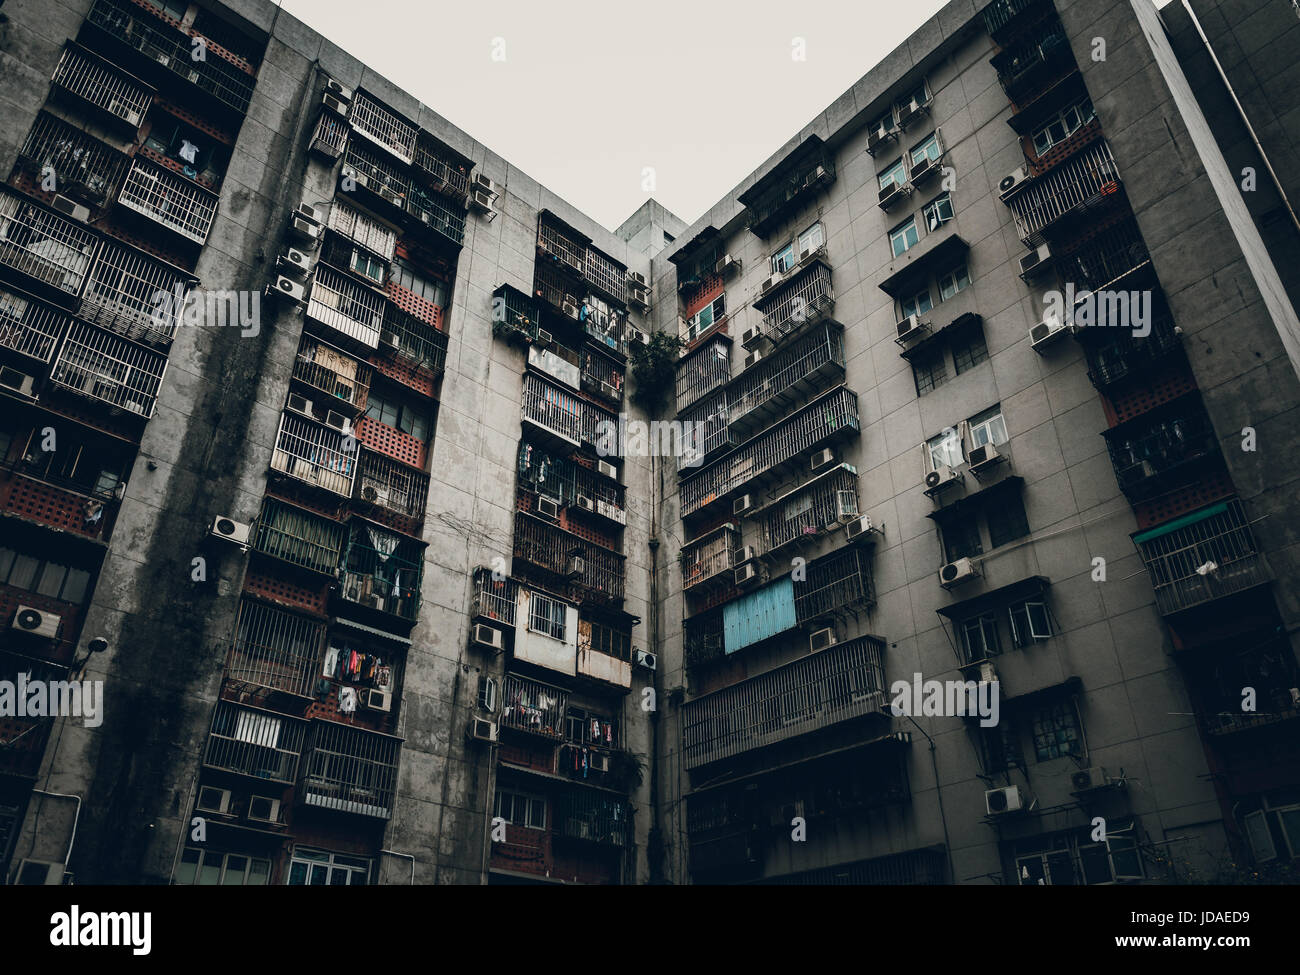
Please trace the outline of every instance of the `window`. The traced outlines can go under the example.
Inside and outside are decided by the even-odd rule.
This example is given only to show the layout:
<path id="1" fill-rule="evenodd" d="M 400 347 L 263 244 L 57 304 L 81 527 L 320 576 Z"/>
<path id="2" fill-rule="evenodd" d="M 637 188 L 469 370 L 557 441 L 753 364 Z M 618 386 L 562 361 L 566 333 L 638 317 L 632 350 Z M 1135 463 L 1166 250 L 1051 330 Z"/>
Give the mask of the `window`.
<path id="1" fill-rule="evenodd" d="M 921 213 L 928 233 L 933 233 L 944 224 L 953 219 L 954 215 L 950 194 L 946 193 L 929 202 L 923 209 Z"/>
<path id="2" fill-rule="evenodd" d="M 927 440 L 930 461 L 933 468 L 938 469 L 944 466 L 955 467 L 964 461 L 960 433 L 955 428 L 949 428 L 941 433 Z"/>
<path id="3" fill-rule="evenodd" d="M 1053 632 L 1047 606 L 1043 601 L 1031 600 L 1014 604 L 1009 607 L 1009 612 L 1013 641 L 1017 647 L 1023 647 L 1051 637 Z"/>
<path id="4" fill-rule="evenodd" d="M 930 292 L 928 288 L 909 298 L 902 299 L 900 303 L 901 318 L 905 319 L 912 315 L 923 315 L 933 309 L 933 304 Z"/>
<path id="5" fill-rule="evenodd" d="M 959 375 L 988 359 L 988 351 L 982 329 L 977 323 L 960 330 L 954 337 L 951 344 L 953 353 L 955 372 Z"/>
<path id="6" fill-rule="evenodd" d="M 942 153 L 937 131 L 911 149 L 909 156 L 913 167 L 928 157 L 932 162 L 938 160 Z"/>
<path id="7" fill-rule="evenodd" d="M 1093 107 L 1089 98 L 1085 98 L 1080 102 L 1071 106 L 1047 120 L 1032 136 L 1035 153 L 1040 156 L 1086 125 L 1095 117 Z"/>
<path id="8" fill-rule="evenodd" d="M 367 885 L 372 861 L 366 859 L 301 848 L 296 848 L 291 859 L 286 885 L 332 886 Z"/>
<path id="9" fill-rule="evenodd" d="M 895 127 L 894 111 L 891 109 L 873 122 L 870 127 L 870 132 L 878 132 L 883 129 L 886 133 L 893 131 Z"/>
<path id="10" fill-rule="evenodd" d="M 938 281 L 941 301 L 948 300 L 971 284 L 967 266 L 963 264 L 939 276 Z"/>
<path id="11" fill-rule="evenodd" d="M 919 236 L 914 215 L 890 232 L 890 239 L 893 256 L 897 257 L 918 243 Z"/>
<path id="12" fill-rule="evenodd" d="M 393 280 L 400 286 L 422 298 L 440 307 L 446 307 L 447 289 L 445 282 L 435 279 L 422 277 L 407 265 L 399 261 L 394 264 Z"/>
<path id="13" fill-rule="evenodd" d="M 887 169 L 878 175 L 879 187 L 882 191 L 892 185 L 902 186 L 906 184 L 907 180 L 903 159 L 899 158 Z"/>
<path id="14" fill-rule="evenodd" d="M 946 561 L 950 563 L 964 557 L 980 555 L 983 551 L 978 521 L 973 519 L 958 519 L 943 525 L 942 532 Z"/>
<path id="15" fill-rule="evenodd" d="M 424 442 L 429 440 L 431 423 L 429 415 L 422 410 L 377 393 L 372 389 L 369 394 L 366 412 L 367 416 L 385 425 L 399 429 Z"/>
<path id="16" fill-rule="evenodd" d="M 502 819 L 509 824 L 531 829 L 542 830 L 546 829 L 546 803 L 543 797 L 499 789 L 495 796 L 493 817 Z"/>
<path id="17" fill-rule="evenodd" d="M 85 600 L 90 580 L 90 573 L 82 569 L 50 561 L 46 561 L 5 548 L 0 548 L 0 583 L 35 592 L 69 603 L 81 603 Z"/>
<path id="18" fill-rule="evenodd" d="M 821 247 L 825 242 L 823 225 L 819 222 L 814 224 L 799 235 L 796 242 L 798 252 L 811 251 Z"/>
<path id="19" fill-rule="evenodd" d="M 947 378 L 945 357 L 942 348 L 927 356 L 914 359 L 912 365 L 918 397 L 943 385 Z"/>
<path id="20" fill-rule="evenodd" d="M 991 547 L 996 548 L 1028 535 L 1029 529 L 1022 499 L 1018 492 L 1007 491 L 986 509 Z"/>
<path id="21" fill-rule="evenodd" d="M 795 265 L 797 258 L 794 242 L 789 242 L 771 257 L 771 266 L 773 274 L 784 273 Z"/>
<path id="22" fill-rule="evenodd" d="M 904 102 L 904 106 L 914 101 L 918 106 L 923 106 L 929 103 L 929 97 L 924 84 L 914 90 Z"/>
<path id="23" fill-rule="evenodd" d="M 66 487 L 107 500 L 112 496 L 125 474 L 128 462 L 116 448 L 88 439 L 81 438 L 71 431 L 58 431 L 58 450 L 48 451 L 41 449 L 42 439 L 38 431 L 33 431 L 27 442 L 26 452 L 21 459 L 21 470 L 28 475 L 49 483 Z M 5 459 L 14 434 L 0 434 L 0 460 Z"/>
<path id="24" fill-rule="evenodd" d="M 1000 408 L 1000 403 L 972 417 L 968 421 L 972 446 L 978 446 L 990 443 L 997 445 L 1005 443 L 1008 439 L 1007 429 Z"/>
<path id="25" fill-rule="evenodd" d="M 1081 731 L 1078 717 L 1073 701 L 1066 700 L 1043 706 L 1031 711 L 1030 718 L 1036 759 L 1041 762 L 1068 756 L 1079 756 L 1083 752 Z"/>
<path id="26" fill-rule="evenodd" d="M 529 622 L 529 629 L 558 640 L 564 640 L 566 628 L 565 624 L 566 608 L 565 604 L 533 591 L 530 597 Z"/>
<path id="27" fill-rule="evenodd" d="M 383 284 L 386 274 L 386 266 L 380 259 L 358 248 L 353 248 L 349 264 L 351 270 L 379 284 Z"/>
<path id="28" fill-rule="evenodd" d="M 618 729 L 616 720 L 607 714 L 598 713 L 570 706 L 566 712 L 566 740 L 577 744 L 596 745 L 608 748 L 615 747 L 619 741 Z"/>
<path id="29" fill-rule="evenodd" d="M 963 648 L 969 662 L 979 661 L 1001 653 L 996 615 L 988 613 L 963 621 L 960 627 Z"/>
<path id="30" fill-rule="evenodd" d="M 183 852 L 174 877 L 174 884 L 181 885 L 240 886 L 268 885 L 272 861 L 238 854 L 186 847 Z"/>
<path id="31" fill-rule="evenodd" d="M 590 626 L 590 645 L 592 649 L 624 661 L 630 661 L 631 638 L 630 634 L 599 623 L 591 622 Z"/>
<path id="32" fill-rule="evenodd" d="M 1105 842 L 1092 842 L 1089 828 L 1056 834 L 1018 844 L 1016 860 L 1017 881 L 1021 885 L 1088 885 L 1111 884 L 1117 881 L 1142 879 L 1144 875 L 1137 840 L 1136 819 L 1114 820 L 1108 823 Z"/>
<path id="33" fill-rule="evenodd" d="M 719 296 L 692 316 L 689 333 L 693 335 L 699 335 L 719 321 L 725 316 L 725 294 Z"/>

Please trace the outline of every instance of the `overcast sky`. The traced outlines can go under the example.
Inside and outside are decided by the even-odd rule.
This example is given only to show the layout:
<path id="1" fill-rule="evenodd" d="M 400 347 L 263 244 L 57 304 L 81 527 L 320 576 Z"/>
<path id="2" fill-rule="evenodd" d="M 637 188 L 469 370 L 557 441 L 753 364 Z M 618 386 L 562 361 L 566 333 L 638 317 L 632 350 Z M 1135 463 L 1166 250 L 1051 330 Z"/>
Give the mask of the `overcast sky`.
<path id="1" fill-rule="evenodd" d="M 611 230 L 652 195 L 689 224 L 943 6 L 944 0 L 886 3 L 881 0 L 653 0 L 642 3 L 583 0 L 346 0 L 282 0 L 283 7 Z M 653 167 L 656 185 L 647 193 L 642 184 L 644 168 Z M 795 60 L 798 39 L 807 59 Z"/>

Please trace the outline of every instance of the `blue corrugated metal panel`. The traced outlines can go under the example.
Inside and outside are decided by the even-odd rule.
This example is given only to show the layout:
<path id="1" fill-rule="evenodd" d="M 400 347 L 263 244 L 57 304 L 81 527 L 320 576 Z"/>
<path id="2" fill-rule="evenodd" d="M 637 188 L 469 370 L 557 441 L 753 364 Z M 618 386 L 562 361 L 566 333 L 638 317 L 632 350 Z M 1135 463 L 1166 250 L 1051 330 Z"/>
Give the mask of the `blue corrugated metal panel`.
<path id="1" fill-rule="evenodd" d="M 723 620 L 725 653 L 729 654 L 797 626 L 792 578 L 787 576 L 724 606 Z"/>

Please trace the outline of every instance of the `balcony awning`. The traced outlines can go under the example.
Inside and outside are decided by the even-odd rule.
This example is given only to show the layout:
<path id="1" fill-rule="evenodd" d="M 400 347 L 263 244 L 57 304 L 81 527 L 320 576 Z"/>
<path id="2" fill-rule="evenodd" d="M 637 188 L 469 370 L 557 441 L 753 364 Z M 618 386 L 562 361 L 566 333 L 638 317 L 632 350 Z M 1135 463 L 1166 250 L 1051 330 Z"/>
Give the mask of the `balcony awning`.
<path id="1" fill-rule="evenodd" d="M 942 267 L 950 261 L 955 262 L 969 250 L 969 245 L 958 233 L 953 232 L 929 248 L 924 244 L 919 244 L 895 260 L 906 260 L 904 264 L 879 283 L 879 287 L 893 298 L 897 299 L 909 293 L 908 285 Z"/>
<path id="2" fill-rule="evenodd" d="M 971 509 L 982 505 L 989 498 L 1002 491 L 1018 490 L 1023 487 L 1024 479 L 1018 475 L 1009 475 L 1001 480 L 927 514 L 928 518 L 940 523 L 953 520 L 971 513 Z"/>
<path id="3" fill-rule="evenodd" d="M 737 783 L 758 779 L 802 765 L 828 758 L 875 749 L 900 748 L 911 744 L 911 731 L 897 730 L 871 738 L 865 741 L 824 751 L 734 777 L 730 777 L 690 791 L 687 796 L 697 796 L 721 789 L 733 787 Z M 882 711 L 882 715 L 886 714 L 888 707 Z"/>
<path id="4" fill-rule="evenodd" d="M 1187 515 L 1182 516 L 1155 528 L 1135 533 L 1131 535 L 1133 543 L 1140 545 L 1227 511 L 1229 502 L 1223 501 L 1214 504 Z"/>
<path id="5" fill-rule="evenodd" d="M 545 222 L 549 222 L 563 229 L 566 233 L 576 243 L 588 246 L 592 243 L 592 239 L 548 208 L 542 208 L 538 213 L 539 224 Z"/>
<path id="6" fill-rule="evenodd" d="M 1042 595 L 1050 586 L 1050 578 L 1043 576 L 1030 576 L 1001 588 L 980 594 L 966 600 L 938 608 L 936 612 L 949 619 L 955 621 L 969 618 L 991 608 L 999 608 L 1005 605 Z"/>
<path id="7" fill-rule="evenodd" d="M 749 188 L 737 196 L 737 201 L 744 207 L 749 208 L 769 191 L 791 175 L 803 162 L 824 152 L 824 143 L 820 136 L 813 134 L 778 162 Z"/>
<path id="8" fill-rule="evenodd" d="M 377 628 L 366 625 L 341 617 L 332 617 L 329 621 L 331 625 L 339 626 L 353 629 L 392 642 L 407 646 L 412 645 L 413 641 L 409 638 L 400 636 Z"/>
<path id="9" fill-rule="evenodd" d="M 669 261 L 680 268 L 683 263 L 688 263 L 694 260 L 703 248 L 713 242 L 719 235 L 718 229 L 710 223 L 703 228 L 668 257 Z"/>
<path id="10" fill-rule="evenodd" d="M 1120 434 L 1141 430 L 1161 420 L 1169 418 L 1173 415 L 1181 413 L 1185 416 L 1189 415 L 1189 407 L 1196 412 L 1204 414 L 1199 388 L 1191 388 L 1147 410 L 1102 431 L 1103 438 L 1110 440 Z"/>
<path id="11" fill-rule="evenodd" d="M 1082 680 L 1077 676 L 1072 676 L 1056 684 L 1023 694 L 1017 695 L 1002 695 L 1003 702 L 1018 709 L 1028 708 L 1036 705 L 1045 700 L 1055 699 L 1075 694 L 1081 693 L 1083 689 Z"/>
<path id="12" fill-rule="evenodd" d="M 966 312 L 934 331 L 928 336 L 904 349 L 900 354 L 903 359 L 910 361 L 914 358 L 932 350 L 942 341 L 946 341 L 956 333 L 964 329 L 982 328 L 982 316 L 972 312 Z"/>
<path id="13" fill-rule="evenodd" d="M 1080 100 L 1088 95 L 1079 70 L 1076 66 L 1071 72 L 1048 86 L 1020 111 L 1008 118 L 1007 123 L 1017 134 L 1028 135 L 1059 112 L 1068 99 L 1076 98 Z"/>

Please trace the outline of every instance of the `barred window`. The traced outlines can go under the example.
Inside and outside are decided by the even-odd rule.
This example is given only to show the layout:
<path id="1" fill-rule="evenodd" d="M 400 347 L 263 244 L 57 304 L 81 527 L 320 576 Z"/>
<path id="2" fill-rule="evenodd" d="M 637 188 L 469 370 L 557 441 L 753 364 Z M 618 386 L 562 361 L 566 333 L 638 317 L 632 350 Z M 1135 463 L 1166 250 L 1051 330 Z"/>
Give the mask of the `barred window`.
<path id="1" fill-rule="evenodd" d="M 565 626 L 566 606 L 559 601 L 534 592 L 530 599 L 529 628 L 534 631 L 559 640 L 565 640 Z"/>

